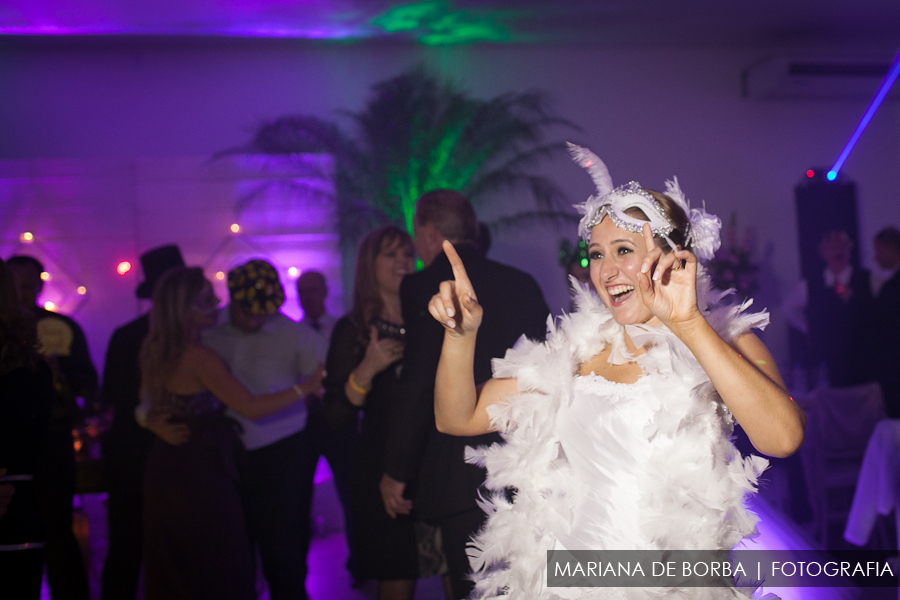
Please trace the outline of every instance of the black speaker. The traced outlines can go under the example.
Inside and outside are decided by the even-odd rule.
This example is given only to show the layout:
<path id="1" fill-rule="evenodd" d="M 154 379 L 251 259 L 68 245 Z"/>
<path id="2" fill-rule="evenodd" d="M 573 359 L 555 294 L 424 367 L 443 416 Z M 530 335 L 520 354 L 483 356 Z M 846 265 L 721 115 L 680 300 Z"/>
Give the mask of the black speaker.
<path id="1" fill-rule="evenodd" d="M 855 268 L 859 266 L 859 238 L 855 183 L 839 177 L 837 181 L 828 181 L 824 175 L 827 169 L 816 168 L 814 177 L 806 179 L 795 188 L 795 195 L 798 235 L 802 278 L 807 279 L 823 270 L 825 265 L 819 254 L 819 244 L 825 234 L 831 231 L 844 231 L 853 242 L 851 263 Z"/>

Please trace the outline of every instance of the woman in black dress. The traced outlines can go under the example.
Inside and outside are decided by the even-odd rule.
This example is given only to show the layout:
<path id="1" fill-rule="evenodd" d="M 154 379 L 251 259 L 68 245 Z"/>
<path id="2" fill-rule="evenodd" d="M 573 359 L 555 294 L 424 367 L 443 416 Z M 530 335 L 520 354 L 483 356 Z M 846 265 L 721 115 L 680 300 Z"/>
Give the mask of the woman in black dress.
<path id="1" fill-rule="evenodd" d="M 335 324 L 326 364 L 325 397 L 326 411 L 349 406 L 362 407 L 363 412 L 353 492 L 353 512 L 356 542 L 354 550 L 359 578 L 378 580 L 378 600 L 407 600 L 412 598 L 419 569 L 415 526 L 410 513 L 391 518 L 385 511 L 379 488 L 384 465 L 392 393 L 398 381 L 404 334 L 399 293 L 401 279 L 413 269 L 414 250 L 409 235 L 397 226 L 387 226 L 371 232 L 360 246 L 356 268 L 352 311 Z"/>
<path id="2" fill-rule="evenodd" d="M 238 494 L 237 463 L 242 449 L 233 423 L 224 416 L 226 406 L 251 419 L 267 416 L 298 401 L 321 386 L 321 370 L 305 382 L 283 391 L 255 397 L 229 373 L 219 356 L 199 343 L 200 331 L 215 324 L 218 300 L 200 268 L 179 267 L 169 270 L 155 286 L 149 333 L 142 350 L 142 393 L 151 401 L 146 425 L 159 436 L 151 450 L 145 472 L 144 495 L 144 579 L 146 600 L 255 600 L 256 596 L 252 551 Z"/>

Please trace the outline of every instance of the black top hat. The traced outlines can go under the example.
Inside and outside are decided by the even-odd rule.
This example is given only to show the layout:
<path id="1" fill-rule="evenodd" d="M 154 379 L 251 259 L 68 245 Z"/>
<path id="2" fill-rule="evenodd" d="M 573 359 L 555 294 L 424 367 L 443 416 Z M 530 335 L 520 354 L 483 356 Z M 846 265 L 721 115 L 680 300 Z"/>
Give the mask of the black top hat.
<path id="1" fill-rule="evenodd" d="M 141 264 L 145 279 L 138 287 L 136 291 L 136 296 L 141 299 L 149 299 L 152 295 L 154 285 L 163 273 L 171 268 L 185 265 L 180 249 L 175 245 L 166 245 L 149 250 L 140 256 Z"/>

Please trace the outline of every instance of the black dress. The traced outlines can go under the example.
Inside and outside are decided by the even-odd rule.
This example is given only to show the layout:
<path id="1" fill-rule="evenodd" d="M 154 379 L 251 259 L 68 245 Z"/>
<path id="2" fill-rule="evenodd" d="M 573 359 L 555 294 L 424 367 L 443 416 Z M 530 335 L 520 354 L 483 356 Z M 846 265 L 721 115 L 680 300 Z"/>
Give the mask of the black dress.
<path id="1" fill-rule="evenodd" d="M 252 551 L 238 492 L 238 461 L 243 451 L 233 422 L 225 418 L 223 404 L 209 392 L 186 396 L 166 393 L 157 411 L 174 415 L 171 419 L 186 422 L 191 430 L 188 443 L 174 446 L 156 438 L 146 464 L 144 486 L 144 569 L 145 599 L 150 600 L 250 600 L 256 598 Z"/>
<path id="2" fill-rule="evenodd" d="M 8 469 L 2 483 L 14 485 L 15 491 L 6 513 L 0 521 L 0 595 L 11 598 L 40 599 L 44 554 L 43 549 L 45 538 L 33 480 L 41 456 L 43 439 L 47 428 L 54 395 L 52 375 L 49 367 L 42 361 L 35 367 L 21 367 L 0 375 L 0 467 Z"/>
<path id="3" fill-rule="evenodd" d="M 375 376 L 362 411 L 361 428 L 354 477 L 353 500 L 353 515 L 355 530 L 354 554 L 357 562 L 357 576 L 364 579 L 389 580 L 419 578 L 419 567 L 415 525 L 412 515 L 400 515 L 394 520 L 386 514 L 379 487 L 383 473 L 393 390 L 397 383 L 401 365 L 399 361 Z M 332 413 L 347 412 L 351 406 L 344 392 L 344 386 L 350 374 L 362 360 L 366 349 L 360 340 L 358 329 L 348 317 L 344 317 L 336 323 L 332 336 L 326 363 L 325 396 L 325 410 Z"/>

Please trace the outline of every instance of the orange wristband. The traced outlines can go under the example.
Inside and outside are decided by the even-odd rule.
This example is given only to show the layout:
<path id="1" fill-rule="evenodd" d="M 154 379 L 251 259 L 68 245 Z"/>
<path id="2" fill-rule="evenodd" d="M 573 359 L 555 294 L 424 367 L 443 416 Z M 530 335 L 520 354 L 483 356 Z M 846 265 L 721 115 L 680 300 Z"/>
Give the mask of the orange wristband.
<path id="1" fill-rule="evenodd" d="M 361 385 L 356 381 L 355 377 L 354 372 L 351 372 L 348 379 L 348 383 L 353 390 L 362 395 L 366 395 L 371 390 L 371 386 L 365 387 Z"/>

